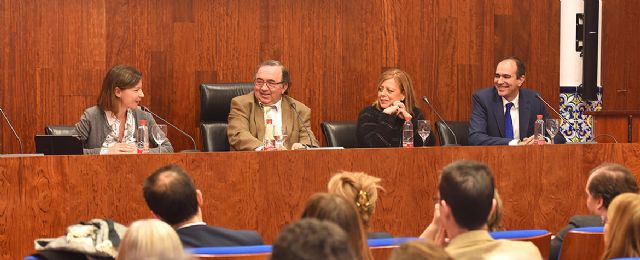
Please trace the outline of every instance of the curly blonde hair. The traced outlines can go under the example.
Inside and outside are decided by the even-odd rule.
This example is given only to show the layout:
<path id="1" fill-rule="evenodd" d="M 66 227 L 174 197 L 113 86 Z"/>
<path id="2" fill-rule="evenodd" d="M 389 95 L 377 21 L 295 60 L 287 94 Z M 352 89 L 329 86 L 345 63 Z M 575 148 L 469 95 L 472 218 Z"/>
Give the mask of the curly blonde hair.
<path id="1" fill-rule="evenodd" d="M 368 230 L 371 217 L 375 209 L 375 205 L 378 198 L 378 190 L 384 191 L 383 187 L 380 185 L 381 179 L 367 174 L 363 172 L 353 172 L 343 171 L 333 176 L 329 181 L 328 186 L 328 193 L 335 194 L 341 196 L 354 203 L 355 204 L 364 226 Z"/>

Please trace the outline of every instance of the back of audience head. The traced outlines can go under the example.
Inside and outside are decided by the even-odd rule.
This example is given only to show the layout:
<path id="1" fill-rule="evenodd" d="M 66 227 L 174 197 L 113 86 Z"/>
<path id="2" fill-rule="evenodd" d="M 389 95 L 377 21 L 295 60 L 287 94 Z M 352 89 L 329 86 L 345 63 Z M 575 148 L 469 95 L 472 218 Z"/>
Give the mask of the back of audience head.
<path id="1" fill-rule="evenodd" d="M 628 192 L 637 193 L 638 191 L 638 187 L 636 179 L 629 169 L 622 165 L 610 163 L 604 163 L 593 169 L 590 174 L 586 187 L 587 197 L 587 206 L 592 213 L 600 215 L 604 217 L 611 202 L 614 198 L 620 194 Z"/>
<path id="2" fill-rule="evenodd" d="M 477 230 L 483 228 L 486 224 L 494 202 L 494 183 L 492 174 L 489 168 L 485 165 L 481 163 L 473 161 L 457 161 L 444 168 L 439 180 L 439 188 L 440 198 L 442 202 L 441 211 L 441 217 L 446 217 L 444 211 L 450 212 L 457 225 L 461 228 L 468 230 Z"/>
<path id="3" fill-rule="evenodd" d="M 440 246 L 430 241 L 419 239 L 401 244 L 398 248 L 394 249 L 390 258 L 390 260 L 452 260 L 453 258 Z"/>
<path id="4" fill-rule="evenodd" d="M 273 245 L 273 249 L 271 259 L 276 260 L 323 260 L 327 259 L 332 260 L 350 260 L 355 259 L 354 251 L 349 243 L 350 239 L 340 226 L 330 221 L 325 221 L 312 218 L 306 218 L 297 221 L 289 225 L 282 230 L 277 237 Z"/>
<path id="5" fill-rule="evenodd" d="M 362 172 L 351 172 L 343 171 L 333 176 L 328 183 L 328 193 L 335 194 L 341 196 L 355 204 L 358 210 L 364 226 L 366 230 L 368 230 L 371 217 L 375 209 L 375 207 L 378 197 L 378 190 L 383 188 L 380 185 L 381 179 L 373 176 L 368 175 Z"/>
<path id="6" fill-rule="evenodd" d="M 354 205 L 342 197 L 337 195 L 325 193 L 316 193 L 309 198 L 302 214 L 301 218 L 315 218 L 321 220 L 331 221 L 341 227 L 349 237 L 350 243 L 357 259 L 371 259 L 370 253 L 368 248 L 366 235 L 358 213 Z"/>
<path id="7" fill-rule="evenodd" d="M 166 223 L 156 219 L 148 219 L 132 222 L 120 244 L 117 260 L 121 260 L 134 259 L 132 260 L 147 259 L 161 260 L 178 259 L 189 259 L 189 256 L 185 253 L 181 242 L 177 234 L 172 227 Z"/>
<path id="8" fill-rule="evenodd" d="M 198 190 L 197 191 L 193 182 L 186 172 L 176 165 L 168 165 L 157 170 L 153 173 L 144 181 L 143 192 L 146 203 L 154 214 L 161 219 L 169 224 L 174 226 L 190 219 L 194 216 L 199 213 L 201 196 Z"/>
<path id="9" fill-rule="evenodd" d="M 609 208 L 607 224 L 605 226 L 605 252 L 602 259 L 630 257 L 640 257 L 640 195 L 633 193 L 626 193 L 618 196 L 614 199 Z"/>

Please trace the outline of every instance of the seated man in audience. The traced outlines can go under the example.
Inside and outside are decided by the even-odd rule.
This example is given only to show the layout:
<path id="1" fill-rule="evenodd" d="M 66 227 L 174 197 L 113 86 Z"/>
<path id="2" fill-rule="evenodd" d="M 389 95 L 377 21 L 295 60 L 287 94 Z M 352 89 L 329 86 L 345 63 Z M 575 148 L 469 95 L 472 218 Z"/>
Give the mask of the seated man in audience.
<path id="1" fill-rule="evenodd" d="M 143 188 L 144 197 L 147 204 L 155 216 L 161 220 L 165 221 L 175 229 L 182 242 L 185 247 L 243 246 L 246 245 L 262 245 L 263 241 L 258 233 L 254 231 L 240 231 L 217 227 L 208 226 L 203 220 L 201 206 L 203 202 L 203 197 L 200 190 L 196 190 L 195 186 L 191 178 L 180 167 L 173 165 L 168 165 L 157 170 L 153 173 L 145 180 Z"/>
<path id="2" fill-rule="evenodd" d="M 444 168 L 439 181 L 440 205 L 439 209 L 440 223 L 450 240 L 445 250 L 454 259 L 462 260 L 469 259 L 488 259 L 488 255 L 516 253 L 520 259 L 542 259 L 541 255 L 537 247 L 529 242 L 502 240 L 494 240 L 484 228 L 487 223 L 488 215 L 494 210 L 496 203 L 494 196 L 494 182 L 492 174 L 489 168 L 483 164 L 471 161 L 457 161 Z"/>
<path id="3" fill-rule="evenodd" d="M 318 146 L 318 142 L 312 133 L 310 124 L 311 110 L 302 103 L 288 96 L 288 90 L 291 85 L 288 69 L 280 61 L 268 60 L 259 64 L 254 80 L 254 90 L 249 93 L 232 99 L 228 119 L 228 129 L 227 133 L 231 151 L 242 151 L 263 150 L 266 120 L 271 119 L 275 132 L 282 131 L 288 136 L 285 140 L 285 148 L 290 149 L 299 149 L 308 146 Z"/>
<path id="4" fill-rule="evenodd" d="M 551 241 L 550 259 L 558 259 L 560 250 L 565 236 L 571 229 L 582 227 L 597 226 L 603 226 L 607 215 L 607 210 L 612 200 L 617 196 L 623 193 L 638 193 L 638 187 L 636 179 L 629 169 L 622 165 L 610 163 L 604 163 L 593 169 L 587 181 L 585 190 L 587 196 L 586 205 L 592 215 L 578 215 L 574 216 L 570 219 L 569 224 L 556 234 Z"/>
<path id="5" fill-rule="evenodd" d="M 323 260 L 327 259 L 340 260 L 351 260 L 356 259 L 347 234 L 336 224 L 330 221 L 324 221 L 313 218 L 304 218 L 293 223 L 285 227 L 277 237 L 273 245 L 271 260 L 297 260 L 301 259 L 310 260 Z"/>
<path id="6" fill-rule="evenodd" d="M 516 57 L 509 57 L 504 59 L 497 65 L 494 76 L 494 86 L 482 89 L 474 93 L 472 99 L 472 112 L 469 124 L 469 145 L 525 145 L 534 144 L 533 135 L 535 122 L 537 115 L 542 115 L 545 120 L 549 118 L 545 104 L 537 98 L 538 93 L 530 89 L 521 88 L 525 81 L 525 64 Z M 562 134 L 557 134 L 554 139 L 555 143 L 564 143 L 567 141 Z"/>

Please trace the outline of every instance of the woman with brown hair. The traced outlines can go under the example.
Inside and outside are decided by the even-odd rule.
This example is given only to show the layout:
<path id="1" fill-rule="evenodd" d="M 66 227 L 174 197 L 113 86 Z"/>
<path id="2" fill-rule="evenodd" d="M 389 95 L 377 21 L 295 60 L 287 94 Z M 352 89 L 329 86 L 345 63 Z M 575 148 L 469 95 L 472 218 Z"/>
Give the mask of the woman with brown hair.
<path id="1" fill-rule="evenodd" d="M 341 196 L 351 202 L 356 206 L 364 228 L 368 233 L 368 238 L 388 238 L 392 237 L 389 233 L 383 232 L 369 232 L 371 219 L 376 206 L 376 204 L 378 197 L 378 190 L 384 190 L 380 185 L 381 179 L 373 176 L 368 175 L 363 172 L 354 172 L 342 171 L 331 178 L 328 184 L 328 193 L 335 194 Z"/>
<path id="2" fill-rule="evenodd" d="M 607 219 L 604 230 L 605 250 L 602 259 L 620 258 L 629 257 L 640 257 L 640 195 L 633 193 L 624 193 L 616 197 L 612 202 L 608 209 L 607 215 Z"/>
<path id="3" fill-rule="evenodd" d="M 373 104 L 366 107 L 361 111 L 358 117 L 356 134 L 358 143 L 358 147 L 366 148 L 377 147 L 400 147 L 402 142 L 402 130 L 405 120 L 411 120 L 414 127 L 414 146 L 433 146 L 435 142 L 434 136 L 430 134 L 424 145 L 417 131 L 418 121 L 424 119 L 424 115 L 416 105 L 416 100 L 413 88 L 413 84 L 408 74 L 402 70 L 397 69 L 390 69 L 382 73 L 376 86 L 377 90 L 377 99 Z"/>
<path id="4" fill-rule="evenodd" d="M 103 81 L 102 88 L 97 101 L 97 105 L 86 109 L 75 127 L 75 133 L 79 135 L 84 147 L 84 154 L 116 154 L 137 153 L 136 138 L 135 133 L 140 123 L 146 123 L 149 130 L 149 143 L 157 148 L 148 149 L 152 153 L 165 153 L 174 152 L 171 143 L 165 139 L 161 144 L 157 144 L 151 137 L 151 131 L 157 125 L 151 114 L 140 109 L 139 104 L 144 95 L 142 88 L 142 74 L 135 68 L 123 65 L 116 65 L 108 72 Z"/>
<path id="5" fill-rule="evenodd" d="M 342 228 L 350 239 L 350 243 L 357 259 L 369 260 L 373 259 L 369 249 L 366 234 L 356 209 L 353 204 L 342 197 L 337 195 L 325 193 L 316 193 L 309 198 L 302 214 L 301 218 L 314 218 L 322 220 L 332 221 Z"/>

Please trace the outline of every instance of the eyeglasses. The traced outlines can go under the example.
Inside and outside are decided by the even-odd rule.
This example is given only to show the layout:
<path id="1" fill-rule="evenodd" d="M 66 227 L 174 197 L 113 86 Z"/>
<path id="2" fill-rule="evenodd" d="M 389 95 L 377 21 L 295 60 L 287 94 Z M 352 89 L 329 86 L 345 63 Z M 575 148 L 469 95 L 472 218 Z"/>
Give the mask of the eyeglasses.
<path id="1" fill-rule="evenodd" d="M 278 82 L 274 82 L 276 81 L 270 80 L 266 81 L 262 79 L 256 79 L 254 82 L 255 86 L 257 87 L 261 87 L 265 84 L 270 88 L 274 88 L 279 85 L 283 83 L 284 83 L 284 81 Z"/>

